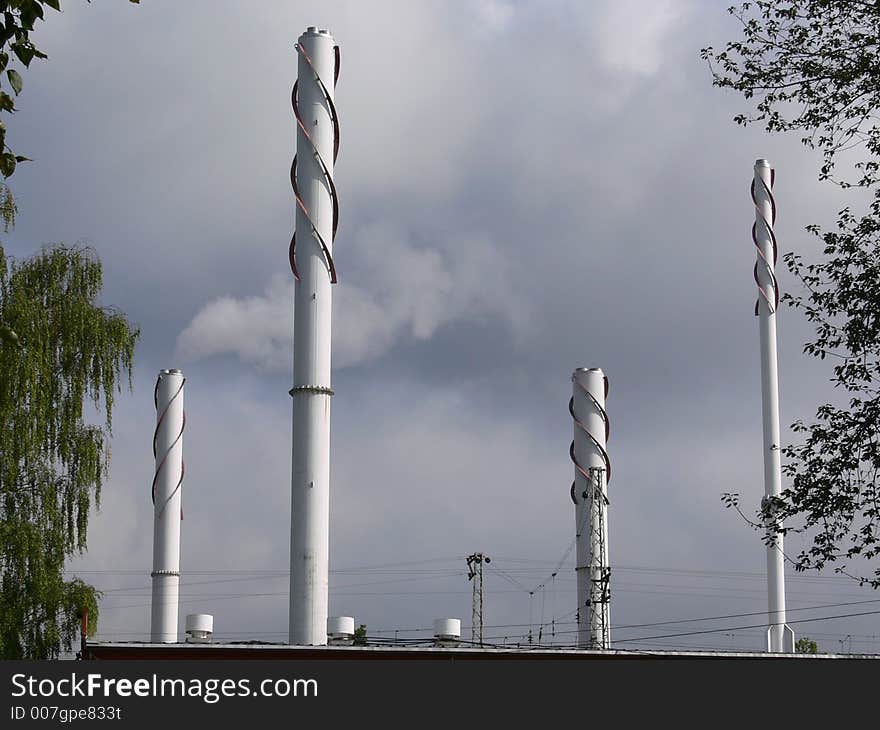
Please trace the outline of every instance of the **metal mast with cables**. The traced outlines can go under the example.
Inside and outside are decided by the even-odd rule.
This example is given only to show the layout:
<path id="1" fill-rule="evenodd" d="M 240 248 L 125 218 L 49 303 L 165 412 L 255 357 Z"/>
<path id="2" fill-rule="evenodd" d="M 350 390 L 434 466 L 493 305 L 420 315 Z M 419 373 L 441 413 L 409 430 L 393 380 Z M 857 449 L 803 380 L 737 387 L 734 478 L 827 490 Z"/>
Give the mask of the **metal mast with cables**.
<path id="1" fill-rule="evenodd" d="M 152 591 L 151 616 L 151 643 L 177 643 L 181 522 L 182 518 L 181 501 L 185 469 L 183 458 L 183 435 L 185 427 L 185 414 L 183 405 L 185 377 L 179 369 L 160 370 L 154 391 L 154 402 L 157 413 L 157 423 L 153 438 L 153 450 L 155 469 L 151 490 L 154 513 L 153 564 L 151 575 Z"/>
<path id="2" fill-rule="evenodd" d="M 483 564 L 492 562 L 490 558 L 482 553 L 477 552 L 472 554 L 466 558 L 468 573 L 468 580 L 472 582 L 472 619 L 471 623 L 472 643 L 483 645 L 483 621 L 484 599 Z"/>
<path id="3" fill-rule="evenodd" d="M 303 645 L 327 644 L 328 590 L 330 430 L 331 368 L 331 289 L 337 278 L 333 257 L 333 245 L 339 217 L 338 199 L 333 174 L 339 143 L 339 124 L 333 97 L 339 70 L 339 48 L 329 31 L 310 26 L 297 40 L 298 73 L 291 97 L 297 128 L 297 145 L 290 175 L 296 203 L 295 232 L 289 247 L 289 262 L 296 281 L 295 288 L 293 399 L 292 486 L 290 568 L 289 643 Z"/>
<path id="4" fill-rule="evenodd" d="M 579 368 L 572 374 L 573 394 L 569 404 L 569 411 L 574 423 L 574 437 L 570 447 L 570 455 L 575 467 L 575 478 L 571 488 L 571 497 L 575 505 L 576 532 L 577 622 L 579 648 L 611 649 L 610 602 L 610 568 L 608 554 L 607 485 L 611 477 L 611 466 L 606 446 L 609 435 L 609 422 L 605 407 L 609 384 L 602 370 L 598 368 Z"/>
<path id="5" fill-rule="evenodd" d="M 779 292 L 775 271 L 778 249 L 773 227 L 776 219 L 776 206 L 772 191 L 775 179 L 775 172 L 766 159 L 759 159 L 755 162 L 750 194 L 755 208 L 755 221 L 752 227 L 752 238 L 757 254 L 754 275 L 759 294 L 754 313 L 759 319 L 761 362 L 762 394 L 764 478 L 765 494 L 761 505 L 765 507 L 765 522 L 767 538 L 768 622 L 767 645 L 770 652 L 794 652 L 794 632 L 786 624 L 784 560 L 782 527 L 772 515 L 773 501 L 781 495 L 781 452 L 777 357 L 776 314 L 779 302 Z"/>

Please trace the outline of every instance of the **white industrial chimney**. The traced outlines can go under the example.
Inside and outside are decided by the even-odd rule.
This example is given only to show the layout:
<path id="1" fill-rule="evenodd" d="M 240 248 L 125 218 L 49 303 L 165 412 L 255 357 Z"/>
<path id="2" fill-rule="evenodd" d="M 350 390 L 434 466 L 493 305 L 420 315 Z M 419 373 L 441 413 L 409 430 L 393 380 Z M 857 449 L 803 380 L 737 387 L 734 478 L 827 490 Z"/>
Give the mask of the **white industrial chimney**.
<path id="1" fill-rule="evenodd" d="M 152 582 L 151 643 L 176 643 L 178 638 L 177 631 L 180 552 L 181 494 L 185 469 L 183 458 L 183 434 L 185 426 L 184 399 L 184 374 L 178 369 L 160 370 L 154 392 L 154 401 L 157 412 L 157 424 L 153 439 L 155 470 L 152 486 L 152 497 L 154 512 L 154 532 Z"/>
<path id="2" fill-rule="evenodd" d="M 330 414 L 331 383 L 331 285 L 337 281 L 332 249 L 338 220 L 338 200 L 332 175 L 339 142 L 339 126 L 333 98 L 339 67 L 339 49 L 329 31 L 310 27 L 300 37 L 297 45 L 298 75 L 291 99 L 297 124 L 297 147 L 290 174 L 296 201 L 296 227 L 289 251 L 290 264 L 296 280 L 295 294 L 293 400 L 292 499 L 290 570 L 289 643 L 303 645 L 327 644 L 328 592 Z"/>
<path id="3" fill-rule="evenodd" d="M 570 493 L 576 508 L 576 554 L 578 646 L 583 648 L 611 649 L 610 612 L 610 568 L 608 556 L 607 485 L 611 477 L 611 463 L 605 448 L 610 428 L 605 406 L 608 389 L 608 380 L 599 368 L 579 368 L 572 374 L 573 394 L 569 404 L 569 410 L 574 422 L 574 436 L 570 449 L 570 455 L 575 467 L 575 477 Z"/>
<path id="4" fill-rule="evenodd" d="M 781 494 L 781 452 L 777 360 L 776 316 L 779 300 L 778 286 L 775 271 L 778 252 L 773 226 L 776 218 L 776 207 L 772 192 L 776 173 L 766 159 L 755 161 L 751 195 L 755 208 L 755 222 L 752 228 L 752 237 L 758 253 L 753 275 L 759 291 L 754 313 L 759 317 L 762 388 L 764 478 L 765 491 L 764 504 Z M 786 624 L 783 536 L 774 528 L 778 526 L 770 516 L 766 523 L 769 540 L 767 550 L 768 606 L 768 652 L 794 652 L 794 632 Z"/>

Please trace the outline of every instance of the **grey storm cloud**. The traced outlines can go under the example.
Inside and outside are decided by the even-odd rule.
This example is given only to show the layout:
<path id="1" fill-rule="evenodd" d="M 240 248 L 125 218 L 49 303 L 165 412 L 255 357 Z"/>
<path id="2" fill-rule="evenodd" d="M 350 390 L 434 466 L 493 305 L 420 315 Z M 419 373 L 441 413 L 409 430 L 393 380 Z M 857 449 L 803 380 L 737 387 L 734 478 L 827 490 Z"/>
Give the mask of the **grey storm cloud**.
<path id="1" fill-rule="evenodd" d="M 343 134 L 336 176 L 341 202 L 334 309 L 334 382 L 331 495 L 331 612 L 350 614 L 374 629 L 430 627 L 433 617 L 471 615 L 464 555 L 483 549 L 498 569 L 488 574 L 487 617 L 511 638 L 554 617 L 571 622 L 574 576 L 571 559 L 546 583 L 574 535 L 567 402 L 574 367 L 600 365 L 611 377 L 609 450 L 615 463 L 609 514 L 615 625 L 744 613 L 765 607 L 761 537 L 720 504 L 720 492 L 740 491 L 750 511 L 762 495 L 759 379 L 748 186 L 755 157 L 768 157 L 777 166 L 778 237 L 784 250 L 817 251 L 802 226 L 832 220 L 842 198 L 816 182 L 817 160 L 794 139 L 767 136 L 731 123 L 743 102 L 714 88 L 698 48 L 732 39 L 739 30 L 721 2 L 541 2 L 482 0 L 468 3 L 380 2 L 70 4 L 41 27 L 35 39 L 51 58 L 29 70 L 9 141 L 37 161 L 21 167 L 12 181 L 21 206 L 20 222 L 4 243 L 22 257 L 44 242 L 85 240 L 95 247 L 105 266 L 106 298 L 143 327 L 133 394 L 118 401 L 110 484 L 90 528 L 89 551 L 71 566 L 104 589 L 101 635 L 125 639 L 147 634 L 149 600 L 152 383 L 159 367 L 184 367 L 188 376 L 182 612 L 214 612 L 218 634 L 282 640 L 286 632 L 290 483 L 290 387 L 292 284 L 285 255 L 295 215 L 288 173 L 296 142 L 290 95 L 296 67 L 293 44 L 306 25 L 329 27 L 342 47 L 342 68 L 336 96 Z M 810 329 L 794 314 L 784 313 L 779 326 L 783 422 L 807 415 L 827 396 L 825 371 L 800 354 Z M 867 595 L 837 578 L 790 578 L 789 605 L 805 607 Z M 761 646 L 761 630 L 678 639 L 679 645 Z M 833 632 L 869 634 L 867 622 L 855 620 L 823 626 L 819 645 L 834 649 Z"/>

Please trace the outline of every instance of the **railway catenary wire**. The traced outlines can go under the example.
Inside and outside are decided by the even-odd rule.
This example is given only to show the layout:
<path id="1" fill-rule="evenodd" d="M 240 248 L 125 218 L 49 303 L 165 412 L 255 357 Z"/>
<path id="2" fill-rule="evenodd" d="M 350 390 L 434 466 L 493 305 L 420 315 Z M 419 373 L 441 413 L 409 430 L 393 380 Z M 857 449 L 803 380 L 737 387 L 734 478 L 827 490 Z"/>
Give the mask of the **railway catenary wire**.
<path id="1" fill-rule="evenodd" d="M 742 618 L 759 615 L 763 615 L 766 611 L 737 614 L 731 614 L 637 624 L 623 624 L 612 628 L 619 630 L 639 628 L 647 628 L 685 623 L 721 620 L 732 618 Z M 722 627 L 715 629 L 704 629 L 655 637 L 638 637 L 616 640 L 612 643 L 631 641 L 638 641 L 656 638 L 667 638 L 759 628 L 766 628 L 763 624 L 757 625 L 733 627 Z M 880 602 L 880 598 L 862 601 L 828 604 L 790 609 L 794 611 L 817 610 L 867 604 Z M 880 612 L 874 611 L 801 619 L 796 619 L 792 623 L 800 623 L 857 616 L 876 615 Z M 412 629 L 374 629 L 372 634 L 380 634 L 393 631 L 403 633 L 432 630 L 426 626 Z M 505 628 L 524 628 L 527 624 L 500 624 L 484 626 L 486 628 L 498 629 Z M 246 633 L 255 635 L 260 634 L 270 635 L 283 632 L 230 632 L 230 634 Z M 561 634 L 576 633 L 576 630 L 557 632 Z M 486 637 L 490 639 L 508 638 L 500 636 Z M 870 638 L 876 635 L 853 635 Z M 574 625 L 576 622 L 568 622 L 564 625 Z M 136 634 L 140 632 L 130 632 Z"/>
<path id="2" fill-rule="evenodd" d="M 462 572 L 453 569 L 433 568 L 428 566 L 454 561 L 456 557 L 449 557 L 353 566 L 337 569 L 330 572 L 338 575 L 355 574 L 405 574 L 406 578 L 398 578 L 393 582 L 408 582 L 435 578 L 454 577 Z M 763 579 L 763 573 L 744 571 L 722 570 L 710 570 L 669 566 L 639 566 L 627 565 L 617 567 L 618 571 L 664 575 L 668 576 L 709 577 L 724 579 Z M 555 570 L 559 562 L 507 556 L 501 556 L 507 562 L 527 566 L 522 568 L 505 566 L 501 576 L 521 592 L 529 590 L 514 575 L 527 575 L 535 572 L 536 568 L 528 567 L 552 564 Z M 233 575 L 241 577 L 220 579 L 216 582 L 234 582 L 240 580 L 262 580 L 288 575 L 288 570 L 268 570 L 231 569 L 227 570 L 217 570 L 187 571 L 192 575 Z M 208 600 L 272 596 L 271 592 L 213 596 L 209 594 L 198 594 L 184 598 L 181 602 L 196 603 Z M 852 583 L 852 578 L 840 576 L 814 575 L 810 576 L 792 576 L 793 580 L 808 583 Z M 126 570 L 101 570 L 85 571 L 69 570 L 70 573 L 108 575 L 142 574 L 142 571 Z M 723 617 L 705 616 L 693 619 L 676 619 L 659 622 L 651 622 L 652 626 L 703 621 L 719 620 Z M 107 605 L 103 601 L 101 605 L 109 610 L 142 607 L 149 604 L 121 605 Z M 699 586 L 686 586 L 655 584 L 659 587 L 675 588 L 678 596 L 682 588 L 699 590 Z M 555 620 L 560 630 L 565 625 L 564 614 L 542 624 L 547 625 Z M 852 601 L 834 604 L 823 604 L 824 608 L 838 605 L 855 605 L 863 601 Z M 138 589 L 138 586 L 122 589 L 106 589 L 106 592 L 125 592 Z M 641 624 L 629 624 L 613 628 L 619 629 L 638 628 Z M 200 581 L 186 584 L 191 586 L 210 584 L 214 581 Z M 816 610 L 815 605 L 789 609 L 792 610 Z M 358 583 L 337 587 L 343 589 L 365 585 Z M 437 594 L 435 591 L 421 591 L 417 595 Z M 354 592 L 344 593 L 340 591 L 335 595 L 359 595 Z M 730 617 L 744 616 L 749 614 L 724 614 Z M 709 597 L 718 597 L 711 594 L 699 594 L 689 593 L 689 595 L 703 595 Z M 389 630 L 373 630 L 377 635 Z M 413 570 L 424 575 L 411 576 Z M 663 593 L 658 591 L 640 591 L 644 593 Z M 621 592 L 629 592 L 625 587 L 621 584 Z M 762 615 L 764 611 L 757 611 L 752 615 Z M 395 629 L 399 632 L 411 631 L 407 629 Z M 372 584 L 384 584 L 386 581 L 377 581 Z M 386 594 L 365 594 L 380 596 Z M 413 566 L 412 571 L 405 566 Z M 519 627 L 528 626 L 520 623 Z M 534 626 L 534 620 L 529 625 Z"/>

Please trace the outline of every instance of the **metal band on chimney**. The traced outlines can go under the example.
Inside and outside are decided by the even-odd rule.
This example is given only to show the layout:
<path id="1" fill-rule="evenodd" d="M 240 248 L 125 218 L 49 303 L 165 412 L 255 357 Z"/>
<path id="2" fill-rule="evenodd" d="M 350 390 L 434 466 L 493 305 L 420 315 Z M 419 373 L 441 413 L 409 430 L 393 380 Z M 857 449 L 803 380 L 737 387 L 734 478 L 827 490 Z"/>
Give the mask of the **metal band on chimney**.
<path id="1" fill-rule="evenodd" d="M 288 393 L 292 397 L 300 392 L 318 394 L 323 394 L 331 396 L 335 395 L 334 390 L 328 387 L 322 386 L 305 385 L 292 388 Z"/>

